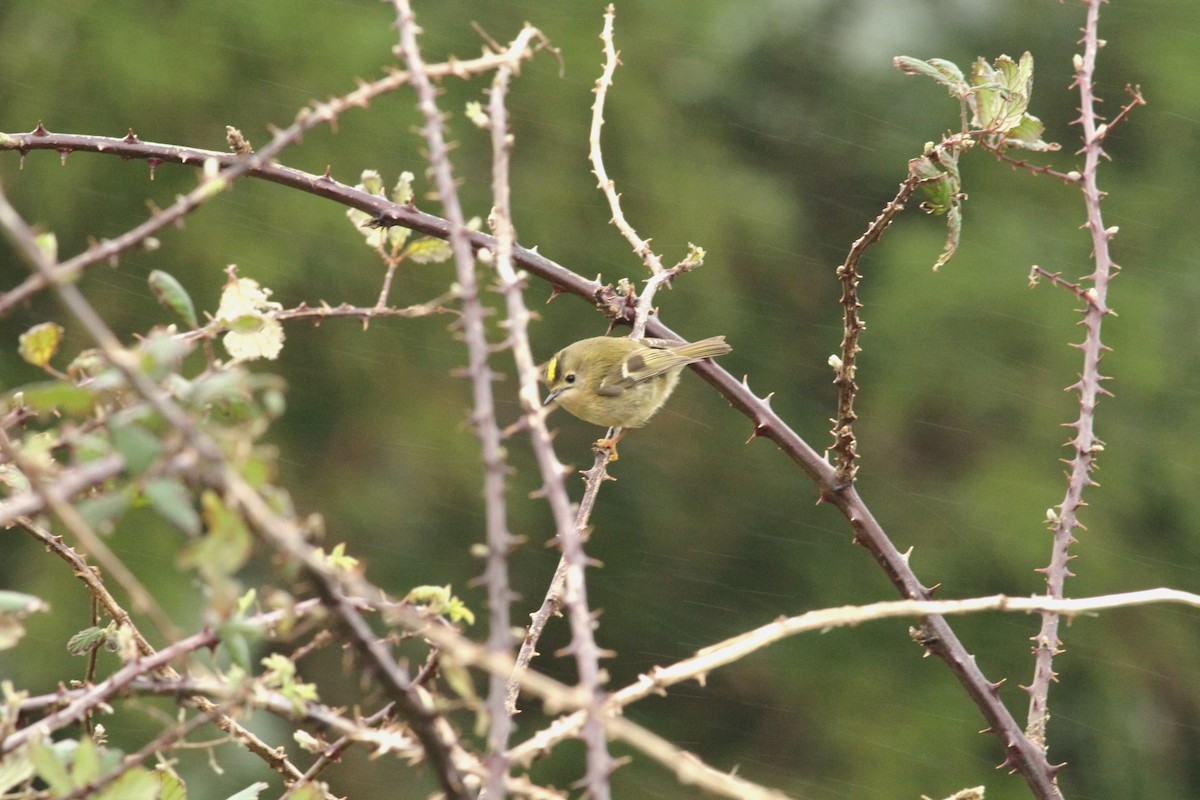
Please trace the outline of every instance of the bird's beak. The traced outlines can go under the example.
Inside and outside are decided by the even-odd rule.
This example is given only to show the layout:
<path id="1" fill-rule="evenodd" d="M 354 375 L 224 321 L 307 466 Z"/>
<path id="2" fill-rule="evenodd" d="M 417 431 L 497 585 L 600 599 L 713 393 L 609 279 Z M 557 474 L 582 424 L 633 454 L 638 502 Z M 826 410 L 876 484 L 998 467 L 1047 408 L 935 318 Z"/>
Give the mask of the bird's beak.
<path id="1" fill-rule="evenodd" d="M 550 392 L 543 401 L 543 405 L 547 406 L 553 403 L 557 398 L 565 389 L 560 389 Z"/>

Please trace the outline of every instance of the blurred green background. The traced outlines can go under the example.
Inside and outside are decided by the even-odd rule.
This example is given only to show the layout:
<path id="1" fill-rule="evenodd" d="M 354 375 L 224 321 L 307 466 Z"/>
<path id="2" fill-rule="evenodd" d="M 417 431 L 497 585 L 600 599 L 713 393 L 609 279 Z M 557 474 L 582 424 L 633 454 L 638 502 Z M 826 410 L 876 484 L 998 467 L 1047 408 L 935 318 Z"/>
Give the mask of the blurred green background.
<path id="1" fill-rule="evenodd" d="M 835 399 L 827 360 L 841 338 L 835 265 L 903 179 L 907 161 L 959 119 L 946 91 L 892 69 L 894 54 L 970 61 L 1031 50 L 1038 66 L 1032 110 L 1064 149 L 1046 159 L 1063 171 L 1080 165 L 1071 64 L 1085 9 L 1051 0 L 658 0 L 619 4 L 616 30 L 621 59 L 604 126 L 605 157 L 630 220 L 672 264 L 692 241 L 708 250 L 707 264 L 658 297 L 664 321 L 689 338 L 724 333 L 735 349 L 720 362 L 762 394 L 818 449 L 825 447 Z M 960 254 L 937 275 L 929 269 L 945 237 L 941 220 L 906 213 L 864 261 L 860 491 L 926 584 L 942 583 L 941 597 L 1039 593 L 1050 540 L 1041 521 L 1063 494 L 1064 423 L 1075 417 L 1077 305 L 1064 291 L 1026 286 L 1031 263 L 1073 278 L 1091 271 L 1080 193 L 973 153 L 961 164 L 968 201 Z M 1097 432 L 1106 442 L 1067 590 L 1075 596 L 1160 586 L 1198 590 L 1200 241 L 1194 210 L 1200 137 L 1200 3 L 1116 0 L 1102 11 L 1098 91 L 1114 116 L 1127 82 L 1141 85 L 1149 104 L 1111 134 L 1100 179 L 1121 273 L 1111 291 L 1104 368 L 1116 397 L 1100 404 Z M 627 441 L 599 502 L 589 552 L 605 564 L 588 575 L 613 685 L 780 615 L 895 597 L 884 576 L 798 470 L 766 442 L 744 443 L 751 426 L 694 377 L 687 377 L 666 412 Z M 175 3 L 158 0 L 6 0 L 0 7 L 0 131 L 51 129 L 223 149 L 225 124 L 261 144 L 310 100 L 344 93 L 390 64 L 393 10 L 373 0 Z M 292 326 L 276 371 L 288 380 L 288 412 L 268 438 L 280 448 L 281 478 L 301 510 L 323 512 L 333 541 L 347 540 L 375 582 L 400 594 L 416 583 L 448 584 L 482 613 L 481 564 L 467 553 L 483 537 L 480 461 L 466 421 L 470 387 L 451 371 L 465 363 L 465 348 L 447 333 L 447 316 L 413 320 Z M 715 765 L 808 799 L 939 796 L 984 783 L 989 800 L 1028 797 L 1023 781 L 993 768 L 1002 752 L 948 670 L 910 643 L 905 620 L 798 638 L 628 710 L 628 715 Z M 1115 611 L 1065 627 L 1049 732 L 1052 761 L 1069 761 L 1060 781 L 1068 798 L 1200 797 L 1200 616 L 1191 609 L 1156 607 Z M 604 4 L 532 0 L 418 4 L 426 60 L 479 53 L 471 21 L 506 43 L 528 19 L 562 51 L 526 65 L 512 92 L 514 216 L 520 242 L 587 276 L 642 278 L 640 265 L 613 227 L 585 156 Z M 151 269 L 171 271 L 213 312 L 228 263 L 272 289 L 280 303 L 374 303 L 383 271 L 338 207 L 273 185 L 244 181 L 161 238 L 162 248 L 91 272 L 82 286 L 125 337 L 170 320 L 145 288 Z M 145 163 L 77 153 L 63 167 L 53 153 L 0 156 L 0 182 L 26 218 L 56 232 L 63 255 L 121 233 L 196 184 L 195 169 L 164 165 L 151 183 Z M 0 675 L 37 692 L 82 674 L 60 671 L 66 637 L 87 624 L 87 596 L 63 566 L 15 530 L 0 535 L 0 586 L 38 594 L 52 603 L 19 649 L 0 654 Z M 412 95 L 399 92 L 307 135 L 282 163 L 354 184 L 363 169 L 424 174 Z M 529 541 L 512 559 L 518 622 L 539 602 L 556 559 L 546 507 L 525 497 L 540 481 L 520 440 L 510 445 L 512 529 Z M 1036 617 L 982 615 L 953 623 L 1018 719 L 1024 720 Z M 130 516 L 112 542 L 186 630 L 198 626 L 199 589 L 179 580 L 176 536 L 150 514 Z M 469 215 L 488 214 L 487 136 L 462 118 L 464 102 L 482 99 L 487 80 L 444 85 L 457 174 Z M 354 756 L 330 774 L 339 794 L 423 798 L 433 784 L 407 768 Z M 549 290 L 534 283 L 527 299 L 543 316 L 532 332 L 541 359 L 571 340 L 604 332 L 604 321 L 574 297 L 543 305 Z M 67 326 L 66 358 L 89 344 L 48 296 L 0 321 L 0 389 L 39 377 L 15 355 L 17 334 L 49 318 Z M 192 798 L 223 798 L 263 773 L 226 745 L 227 774 L 214 775 L 200 754 L 185 762 Z M 668 772 L 638 757 L 613 778 L 616 797 L 691 798 Z M 397 277 L 391 300 L 402 305 L 436 297 L 452 278 L 450 265 L 408 265 Z M 596 430 L 559 412 L 559 458 L 584 466 Z M 147 703 L 144 720 L 125 713 L 108 726 L 114 742 L 133 750 L 160 724 Z M 581 748 L 569 745 L 534 774 L 564 787 L 581 775 Z M 0 291 L 18 284 L 24 267 L 0 250 Z M 503 422 L 516 418 L 515 380 L 497 385 Z M 540 668 L 570 681 L 569 659 L 543 656 Z M 564 644 L 564 623 L 554 623 L 541 652 Z M 517 741 L 537 729 L 534 710 L 520 717 Z M 282 727 L 261 721 L 270 742 L 288 743 Z M 336 652 L 313 664 L 346 669 Z"/>

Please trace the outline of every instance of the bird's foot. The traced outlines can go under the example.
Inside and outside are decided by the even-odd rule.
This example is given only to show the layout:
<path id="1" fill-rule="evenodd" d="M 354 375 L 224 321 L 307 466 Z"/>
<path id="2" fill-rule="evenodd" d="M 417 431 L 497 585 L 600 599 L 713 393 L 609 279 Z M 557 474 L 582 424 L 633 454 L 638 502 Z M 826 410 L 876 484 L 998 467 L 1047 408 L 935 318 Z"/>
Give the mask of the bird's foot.
<path id="1" fill-rule="evenodd" d="M 596 441 L 593 445 L 593 451 L 597 453 L 607 452 L 609 456 L 608 460 L 610 463 L 618 460 L 617 443 L 620 437 L 613 438 L 603 438 Z"/>

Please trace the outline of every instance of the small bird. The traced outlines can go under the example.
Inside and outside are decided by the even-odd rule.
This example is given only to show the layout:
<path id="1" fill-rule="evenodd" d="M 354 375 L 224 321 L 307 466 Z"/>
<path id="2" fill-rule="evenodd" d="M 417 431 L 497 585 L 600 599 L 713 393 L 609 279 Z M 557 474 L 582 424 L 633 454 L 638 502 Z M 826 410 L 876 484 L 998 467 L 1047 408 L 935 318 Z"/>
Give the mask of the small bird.
<path id="1" fill-rule="evenodd" d="M 631 429 L 643 426 L 662 406 L 676 387 L 683 367 L 694 362 L 728 353 L 732 350 L 721 335 L 690 343 L 658 339 L 633 340 L 629 338 L 601 336 L 578 341 L 557 352 L 542 369 L 542 377 L 550 391 L 543 404 L 557 403 L 578 418 L 597 425 L 620 429 L 615 438 L 598 440 L 597 447 L 610 451 L 610 461 L 618 460 L 616 445 Z"/>

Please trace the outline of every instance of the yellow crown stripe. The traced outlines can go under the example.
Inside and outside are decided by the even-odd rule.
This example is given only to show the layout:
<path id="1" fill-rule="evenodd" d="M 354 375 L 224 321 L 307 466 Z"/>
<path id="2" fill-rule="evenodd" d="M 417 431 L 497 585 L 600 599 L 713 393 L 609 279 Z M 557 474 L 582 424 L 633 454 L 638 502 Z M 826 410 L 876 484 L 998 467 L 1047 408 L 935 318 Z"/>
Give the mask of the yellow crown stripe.
<path id="1" fill-rule="evenodd" d="M 547 384 L 553 384 L 557 379 L 557 375 L 559 358 L 556 354 L 548 363 L 547 368 Z"/>

